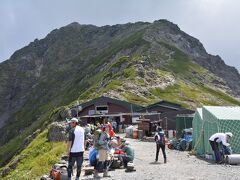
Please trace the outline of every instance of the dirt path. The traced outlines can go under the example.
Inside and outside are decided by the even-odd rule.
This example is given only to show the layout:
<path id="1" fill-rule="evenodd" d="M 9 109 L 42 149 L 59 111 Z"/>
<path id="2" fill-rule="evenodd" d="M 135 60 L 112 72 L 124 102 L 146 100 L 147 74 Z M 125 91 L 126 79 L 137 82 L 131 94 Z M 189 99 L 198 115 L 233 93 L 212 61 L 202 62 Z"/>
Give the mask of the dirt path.
<path id="1" fill-rule="evenodd" d="M 107 180 L 113 179 L 116 180 L 151 180 L 155 179 L 170 180 L 240 180 L 240 166 L 234 166 L 216 165 L 199 159 L 194 156 L 189 156 L 187 152 L 182 152 L 167 150 L 168 163 L 164 165 L 162 155 L 160 152 L 159 159 L 159 163 L 154 163 L 155 155 L 155 143 L 147 142 L 140 142 L 137 140 L 128 139 L 135 150 L 135 158 L 134 162 L 137 172 L 127 173 L 123 169 L 119 169 L 110 172 L 111 178 L 103 178 Z M 81 179 L 91 180 L 93 176 L 86 176 Z"/>

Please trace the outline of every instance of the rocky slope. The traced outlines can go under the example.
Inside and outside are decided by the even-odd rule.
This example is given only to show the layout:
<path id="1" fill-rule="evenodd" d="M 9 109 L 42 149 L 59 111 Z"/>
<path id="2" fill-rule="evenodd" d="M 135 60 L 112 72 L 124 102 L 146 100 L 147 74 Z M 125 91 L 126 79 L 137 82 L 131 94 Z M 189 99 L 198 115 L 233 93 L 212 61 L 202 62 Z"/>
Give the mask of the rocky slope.
<path id="1" fill-rule="evenodd" d="M 54 109 L 71 103 L 78 99 L 83 101 L 96 96 L 106 95 L 123 99 L 144 105 L 163 99 L 179 103 L 193 109 L 199 105 L 208 104 L 240 105 L 239 101 L 234 98 L 240 98 L 240 75 L 235 68 L 227 66 L 219 56 L 213 56 L 207 53 L 203 46 L 199 41 L 180 30 L 178 26 L 165 20 L 160 20 L 153 23 L 138 22 L 119 25 L 98 27 L 91 25 L 81 25 L 77 23 L 72 23 L 59 29 L 54 30 L 43 39 L 32 42 L 27 46 L 17 51 L 6 61 L 0 64 L 0 131 L 1 135 L 0 140 L 0 164 L 2 165 L 10 159 L 22 145 L 26 138 L 40 127 L 48 123 L 49 117 Z"/>

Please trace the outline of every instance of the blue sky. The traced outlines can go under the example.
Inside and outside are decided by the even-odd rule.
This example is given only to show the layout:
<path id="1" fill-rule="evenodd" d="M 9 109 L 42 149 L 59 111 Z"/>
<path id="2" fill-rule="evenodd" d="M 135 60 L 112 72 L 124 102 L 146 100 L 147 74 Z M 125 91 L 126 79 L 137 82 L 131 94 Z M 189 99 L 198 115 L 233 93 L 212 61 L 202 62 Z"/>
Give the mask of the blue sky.
<path id="1" fill-rule="evenodd" d="M 227 64 L 234 66 L 240 69 L 240 52 L 238 48 L 240 44 L 240 25 L 239 21 L 240 17 L 240 0 L 83 0 L 0 0 L 0 25 L 1 29 L 0 38 L 0 61 L 8 59 L 15 50 L 19 49 L 28 44 L 36 38 L 40 39 L 46 36 L 52 30 L 68 24 L 75 21 L 81 24 L 92 24 L 100 26 L 108 24 L 110 25 L 122 23 L 141 21 L 147 21 L 151 22 L 160 19 L 167 19 L 179 25 L 180 28 L 187 33 L 199 39 L 204 45 L 208 52 L 215 55 L 218 54 L 224 59 Z"/>

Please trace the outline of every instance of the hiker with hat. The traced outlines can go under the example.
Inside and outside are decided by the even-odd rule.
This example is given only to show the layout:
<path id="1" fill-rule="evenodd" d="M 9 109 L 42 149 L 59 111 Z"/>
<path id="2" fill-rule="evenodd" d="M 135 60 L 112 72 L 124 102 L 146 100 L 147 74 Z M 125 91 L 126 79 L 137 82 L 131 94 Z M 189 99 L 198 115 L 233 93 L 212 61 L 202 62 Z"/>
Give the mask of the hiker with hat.
<path id="1" fill-rule="evenodd" d="M 218 146 L 222 145 L 226 147 L 228 147 L 231 145 L 227 142 L 233 137 L 233 134 L 230 132 L 226 132 L 228 133 L 216 133 L 212 135 L 209 139 L 209 142 L 214 153 L 215 157 L 216 164 L 217 163 L 221 164 L 222 163 L 222 159 L 220 151 L 220 147 Z"/>
<path id="2" fill-rule="evenodd" d="M 69 121 L 71 128 L 71 129 L 69 132 L 69 136 L 67 148 L 67 154 L 69 155 L 68 166 L 68 179 L 71 180 L 71 177 L 73 169 L 75 162 L 77 163 L 77 171 L 76 180 L 79 180 L 81 172 L 81 169 L 83 161 L 83 155 L 85 147 L 84 148 L 85 140 L 84 129 L 80 126 L 78 125 L 78 121 L 79 122 L 77 118 L 73 118 Z"/>
<path id="3" fill-rule="evenodd" d="M 162 128 L 163 127 L 158 126 L 157 129 L 157 131 L 154 137 L 156 144 L 156 155 L 155 162 L 158 162 L 158 159 L 160 148 L 162 151 L 164 159 L 164 163 L 167 163 L 167 159 L 165 149 L 166 140 L 164 132 Z"/>
<path id="4" fill-rule="evenodd" d="M 125 154 L 120 154 L 120 158 L 123 163 L 124 167 L 126 168 L 128 163 L 133 161 L 134 159 L 134 150 L 129 144 L 129 142 L 124 139 L 121 139 L 122 145 L 121 144 L 121 149 L 124 153 Z"/>

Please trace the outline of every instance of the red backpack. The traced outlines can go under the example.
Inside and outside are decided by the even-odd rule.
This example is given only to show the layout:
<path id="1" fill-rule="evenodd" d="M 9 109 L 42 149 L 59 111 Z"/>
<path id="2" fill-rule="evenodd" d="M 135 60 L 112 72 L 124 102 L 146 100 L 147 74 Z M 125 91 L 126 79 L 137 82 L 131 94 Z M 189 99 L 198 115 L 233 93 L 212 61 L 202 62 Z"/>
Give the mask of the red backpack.
<path id="1" fill-rule="evenodd" d="M 50 172 L 50 177 L 55 180 L 63 180 L 67 179 L 67 166 L 63 165 L 61 166 L 54 166 Z"/>
<path id="2" fill-rule="evenodd" d="M 61 180 L 61 171 L 59 169 L 55 169 L 53 168 L 50 172 L 50 177 L 55 180 Z"/>

